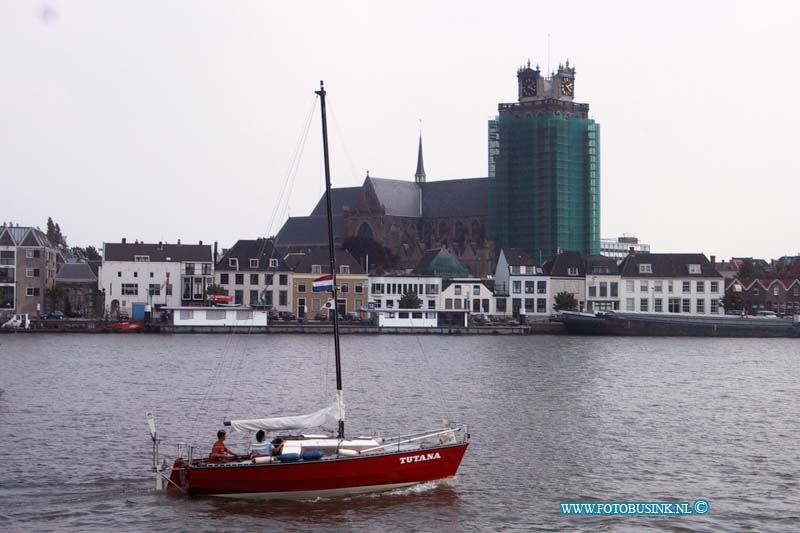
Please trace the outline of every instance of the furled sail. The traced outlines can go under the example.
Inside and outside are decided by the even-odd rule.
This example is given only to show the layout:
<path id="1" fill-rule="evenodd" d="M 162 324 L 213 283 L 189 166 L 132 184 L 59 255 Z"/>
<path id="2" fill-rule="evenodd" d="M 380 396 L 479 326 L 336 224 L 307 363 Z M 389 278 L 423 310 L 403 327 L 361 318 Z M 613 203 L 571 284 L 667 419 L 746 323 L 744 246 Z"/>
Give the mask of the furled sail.
<path id="1" fill-rule="evenodd" d="M 255 431 L 262 430 L 266 431 L 295 430 L 319 427 L 328 428 L 336 428 L 339 420 L 344 420 L 345 410 L 341 392 L 337 392 L 337 401 L 330 405 L 313 413 L 304 415 L 289 416 L 240 420 L 233 420 L 229 423 L 235 431 Z"/>

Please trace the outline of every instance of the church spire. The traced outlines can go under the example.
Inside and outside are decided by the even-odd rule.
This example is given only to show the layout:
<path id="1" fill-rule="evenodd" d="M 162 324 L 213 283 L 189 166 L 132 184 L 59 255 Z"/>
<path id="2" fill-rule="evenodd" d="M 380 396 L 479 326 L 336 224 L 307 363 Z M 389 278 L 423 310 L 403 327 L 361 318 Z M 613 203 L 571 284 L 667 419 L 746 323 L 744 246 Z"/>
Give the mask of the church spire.
<path id="1" fill-rule="evenodd" d="M 419 184 L 425 183 L 426 175 L 424 169 L 423 159 L 422 142 L 421 132 L 420 131 L 418 154 L 417 166 L 415 176 L 415 182 Z"/>

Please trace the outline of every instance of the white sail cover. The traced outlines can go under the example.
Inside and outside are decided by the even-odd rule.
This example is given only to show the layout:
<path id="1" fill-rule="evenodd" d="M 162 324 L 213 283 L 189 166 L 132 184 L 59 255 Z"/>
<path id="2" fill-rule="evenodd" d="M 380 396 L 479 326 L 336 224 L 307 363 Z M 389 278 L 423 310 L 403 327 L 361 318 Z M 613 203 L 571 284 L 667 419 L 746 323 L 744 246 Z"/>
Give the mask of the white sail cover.
<path id="1" fill-rule="evenodd" d="M 345 410 L 341 390 L 337 394 L 337 401 L 330 405 L 313 413 L 304 415 L 289 416 L 240 420 L 233 420 L 229 423 L 235 431 L 255 431 L 262 430 L 266 431 L 295 430 L 319 427 L 330 428 L 338 428 L 338 420 L 345 420 Z"/>

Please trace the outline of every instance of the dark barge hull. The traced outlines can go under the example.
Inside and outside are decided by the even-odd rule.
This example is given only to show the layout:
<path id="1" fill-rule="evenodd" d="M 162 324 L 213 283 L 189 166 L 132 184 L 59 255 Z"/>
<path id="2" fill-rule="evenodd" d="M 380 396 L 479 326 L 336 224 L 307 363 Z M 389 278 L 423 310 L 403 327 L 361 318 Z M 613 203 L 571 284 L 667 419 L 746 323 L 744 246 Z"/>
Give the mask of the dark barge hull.
<path id="1" fill-rule="evenodd" d="M 624 336 L 683 336 L 706 337 L 756 337 L 760 338 L 773 337 L 800 337 L 800 324 L 788 319 L 772 319 L 729 316 L 709 317 L 670 316 L 626 313 L 614 313 L 598 314 L 570 312 L 562 312 L 560 318 L 569 333 L 578 334 Z"/>

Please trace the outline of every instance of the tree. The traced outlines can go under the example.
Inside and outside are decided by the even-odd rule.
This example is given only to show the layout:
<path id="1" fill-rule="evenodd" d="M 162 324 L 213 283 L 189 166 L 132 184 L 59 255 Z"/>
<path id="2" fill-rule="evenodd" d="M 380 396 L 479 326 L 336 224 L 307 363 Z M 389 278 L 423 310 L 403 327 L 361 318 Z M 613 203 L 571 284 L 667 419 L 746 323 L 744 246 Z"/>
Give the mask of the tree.
<path id="1" fill-rule="evenodd" d="M 47 230 L 46 235 L 48 239 L 53 246 L 66 246 L 66 240 L 61 231 L 59 224 L 54 222 L 51 217 L 48 217 L 47 222 Z"/>
<path id="2" fill-rule="evenodd" d="M 566 291 L 562 291 L 554 296 L 554 308 L 556 311 L 569 310 L 573 310 L 577 308 L 577 301 L 575 298 L 574 294 Z"/>
<path id="3" fill-rule="evenodd" d="M 742 311 L 744 304 L 744 299 L 741 291 L 736 291 L 732 288 L 728 290 L 722 300 L 724 309 L 727 311 L 730 310 L 735 310 Z"/>
<path id="4" fill-rule="evenodd" d="M 418 296 L 416 292 L 412 290 L 407 292 L 403 294 L 399 302 L 399 308 L 404 309 L 417 309 L 421 308 L 423 302 Z"/>
<path id="5" fill-rule="evenodd" d="M 742 260 L 742 263 L 739 269 L 737 277 L 740 279 L 750 279 L 763 278 L 765 275 L 764 271 L 760 268 L 756 267 L 753 260 L 750 258 L 746 258 Z"/>
<path id="6" fill-rule="evenodd" d="M 45 293 L 48 301 L 50 310 L 56 310 L 60 307 L 65 296 L 65 290 L 63 286 L 59 283 L 55 283 L 52 287 L 48 288 Z"/>
<path id="7" fill-rule="evenodd" d="M 208 286 L 206 291 L 207 295 L 225 295 L 228 293 L 227 292 L 222 286 L 213 284 Z"/>
<path id="8" fill-rule="evenodd" d="M 97 249 L 93 246 L 89 244 L 84 250 L 87 259 L 91 260 L 98 261 L 102 259 L 100 254 Z"/>

